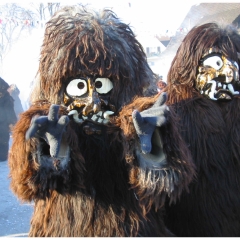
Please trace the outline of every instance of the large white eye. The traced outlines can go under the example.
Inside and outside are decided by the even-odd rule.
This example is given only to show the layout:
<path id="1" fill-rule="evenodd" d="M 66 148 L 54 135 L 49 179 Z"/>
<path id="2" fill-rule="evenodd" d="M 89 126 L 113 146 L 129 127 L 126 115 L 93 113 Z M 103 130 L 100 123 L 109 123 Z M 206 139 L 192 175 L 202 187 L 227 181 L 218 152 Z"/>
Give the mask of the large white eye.
<path id="1" fill-rule="evenodd" d="M 97 78 L 95 81 L 95 87 L 97 92 L 101 94 L 105 94 L 109 92 L 113 87 L 113 84 L 110 79 L 106 78 Z"/>
<path id="2" fill-rule="evenodd" d="M 87 84 L 85 80 L 79 79 L 75 79 L 71 81 L 68 85 L 66 89 L 67 94 L 73 97 L 74 96 L 81 96 L 87 92 Z"/>
<path id="3" fill-rule="evenodd" d="M 212 56 L 203 61 L 203 65 L 205 66 L 209 66 L 217 70 L 218 70 L 223 66 L 223 62 L 221 58 L 222 57 L 216 56 Z"/>

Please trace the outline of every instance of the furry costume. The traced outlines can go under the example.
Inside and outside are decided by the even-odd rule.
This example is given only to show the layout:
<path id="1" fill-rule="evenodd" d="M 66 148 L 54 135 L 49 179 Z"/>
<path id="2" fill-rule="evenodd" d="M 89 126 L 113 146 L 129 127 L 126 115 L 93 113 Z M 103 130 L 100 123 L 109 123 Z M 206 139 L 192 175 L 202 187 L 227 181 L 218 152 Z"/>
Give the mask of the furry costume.
<path id="1" fill-rule="evenodd" d="M 160 114 L 149 119 L 159 126 L 166 122 L 164 103 L 167 97 L 163 94 L 157 101 L 158 96 L 146 98 L 142 107 L 144 91 L 154 76 L 148 65 L 142 47 L 129 27 L 118 19 L 113 12 L 107 10 L 97 13 L 81 7 L 66 7 L 56 13 L 47 24 L 41 55 L 39 69 L 39 80 L 32 95 L 32 106 L 22 114 L 14 130 L 9 162 L 12 190 L 23 201 L 34 201 L 35 205 L 29 236 L 61 237 L 92 236 L 104 237 L 111 236 L 172 236 L 163 223 L 162 210 L 167 194 L 174 203 L 182 190 L 186 189 L 193 176 L 194 171 L 190 156 L 174 126 L 168 124 L 165 131 L 177 135 L 173 146 L 167 137 L 161 146 L 159 129 L 155 130 L 156 142 L 155 152 L 142 154 L 137 134 L 135 130 L 132 115 L 134 109 L 148 113 L 148 109 Z M 168 152 L 168 159 L 164 157 L 163 151 Z M 168 118 L 173 119 L 175 115 L 169 114 Z M 129 103 L 135 98 L 134 104 Z"/>
<path id="2" fill-rule="evenodd" d="M 194 28 L 188 33 L 179 48 L 172 62 L 168 76 L 167 104 L 174 110 L 179 120 L 178 128 L 192 155 L 196 168 L 197 179 L 190 184 L 190 193 L 183 192 L 180 199 L 175 205 L 167 206 L 166 215 L 166 225 L 178 236 L 215 237 L 226 236 L 240 237 L 240 129 L 240 121 L 239 70 L 240 36 L 232 26 L 221 27 L 214 23 L 209 23 Z M 171 139 L 174 141 L 174 134 Z"/>
<path id="3" fill-rule="evenodd" d="M 16 123 L 17 119 L 17 118 L 14 111 L 14 101 L 12 97 L 9 94 L 7 90 L 9 87 L 8 83 L 6 82 L 1 78 L 0 79 L 0 161 L 6 161 L 8 157 L 9 143 L 11 126 L 12 126 Z"/>

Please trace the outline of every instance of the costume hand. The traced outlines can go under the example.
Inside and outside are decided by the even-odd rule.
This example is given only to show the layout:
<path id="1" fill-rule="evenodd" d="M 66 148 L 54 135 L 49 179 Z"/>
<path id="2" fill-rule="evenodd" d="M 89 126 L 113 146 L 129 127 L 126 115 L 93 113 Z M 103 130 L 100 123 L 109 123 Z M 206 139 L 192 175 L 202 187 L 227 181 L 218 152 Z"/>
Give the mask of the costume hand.
<path id="1" fill-rule="evenodd" d="M 69 120 L 68 116 L 65 115 L 58 118 L 59 105 L 53 105 L 55 104 L 51 105 L 49 111 L 48 116 L 36 116 L 32 119 L 30 127 L 27 131 L 25 136 L 27 140 L 33 137 L 37 137 L 42 138 L 49 144 L 50 148 L 50 155 L 53 157 L 57 157 L 60 147 L 62 136 L 63 133 L 66 125 L 68 124 Z"/>
<path id="2" fill-rule="evenodd" d="M 132 115 L 133 119 L 133 123 L 140 140 L 142 152 L 145 154 L 151 152 L 152 146 L 151 141 L 152 135 L 156 127 L 159 127 L 163 125 L 166 121 L 165 113 L 168 109 L 168 107 L 164 104 L 166 101 L 167 96 L 165 92 L 163 92 L 159 97 L 153 106 L 150 108 L 141 112 L 136 111 L 138 110 L 133 111 Z"/>

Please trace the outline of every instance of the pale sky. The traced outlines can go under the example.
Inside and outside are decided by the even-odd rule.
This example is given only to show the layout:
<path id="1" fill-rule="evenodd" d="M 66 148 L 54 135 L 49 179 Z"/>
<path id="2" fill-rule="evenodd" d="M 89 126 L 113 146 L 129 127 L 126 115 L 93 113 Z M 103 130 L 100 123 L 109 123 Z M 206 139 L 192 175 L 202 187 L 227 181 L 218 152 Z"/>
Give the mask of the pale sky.
<path id="1" fill-rule="evenodd" d="M 51 2 L 59 2 L 63 5 L 69 5 L 79 3 L 87 4 L 97 9 L 106 8 L 110 8 L 125 22 L 130 24 L 135 33 L 143 33 L 148 34 L 165 33 L 168 29 L 168 33 L 175 33 L 175 32 L 181 24 L 184 18 L 192 6 L 200 2 L 200 0 L 186 0 L 182 1 L 176 0 L 164 0 L 166 1 L 158 0 L 63 0 L 57 1 L 49 1 Z M 13 2 L 26 6 L 31 2 L 35 3 L 40 2 L 46 3 L 50 2 L 46 0 L 39 1 L 27 0 L 14 0 L 8 1 L 4 0 L 6 1 L 1 1 L 1 4 Z"/>
<path id="2" fill-rule="evenodd" d="M 184 0 L 186 1 L 172 0 L 161 1 L 159 0 L 118 0 L 83 0 L 79 2 L 84 4 L 88 4 L 96 8 L 112 7 L 112 10 L 125 22 L 130 24 L 134 31 L 138 32 L 145 32 L 148 34 L 159 32 L 173 31 L 175 32 L 178 28 L 191 7 L 193 5 L 199 2 L 198 0 Z M 70 0 L 66 1 L 61 1 L 61 3 L 66 4 L 76 3 L 76 1 Z"/>

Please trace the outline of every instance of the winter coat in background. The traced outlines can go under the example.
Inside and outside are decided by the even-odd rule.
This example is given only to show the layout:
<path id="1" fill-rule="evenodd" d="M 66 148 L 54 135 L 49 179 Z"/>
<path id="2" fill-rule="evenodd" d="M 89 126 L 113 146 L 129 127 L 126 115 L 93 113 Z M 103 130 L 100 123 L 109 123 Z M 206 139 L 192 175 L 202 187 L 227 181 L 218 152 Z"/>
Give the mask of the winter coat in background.
<path id="1" fill-rule="evenodd" d="M 1 77 L 0 80 L 0 161 L 3 161 L 7 159 L 8 151 L 9 147 L 10 127 L 16 123 L 17 119 L 16 115 L 14 111 L 14 101 L 12 97 L 10 95 L 7 90 L 9 86 Z"/>

